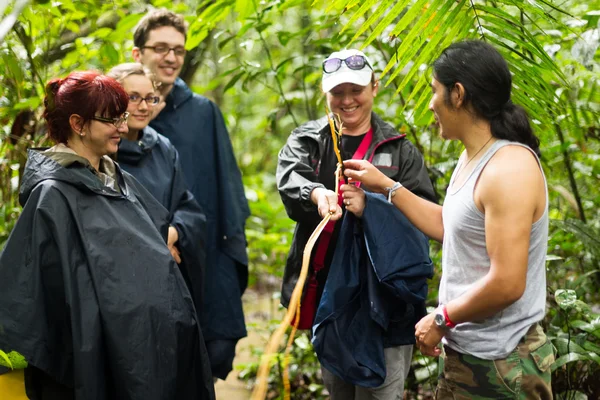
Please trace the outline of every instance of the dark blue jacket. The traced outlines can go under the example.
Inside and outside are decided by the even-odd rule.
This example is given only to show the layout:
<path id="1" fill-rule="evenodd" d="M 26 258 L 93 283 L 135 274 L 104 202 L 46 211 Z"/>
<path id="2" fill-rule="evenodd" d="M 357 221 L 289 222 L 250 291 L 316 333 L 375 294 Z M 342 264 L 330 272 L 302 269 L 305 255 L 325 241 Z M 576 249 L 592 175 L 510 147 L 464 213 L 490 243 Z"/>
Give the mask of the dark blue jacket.
<path id="1" fill-rule="evenodd" d="M 151 126 L 143 129 L 141 138 L 137 141 L 132 141 L 122 138 L 117 155 L 117 160 L 122 169 L 130 173 L 169 211 L 169 224 L 177 230 L 179 238 L 177 244 L 181 254 L 182 261 L 179 266 L 193 296 L 195 306 L 198 311 L 202 310 L 203 277 L 206 260 L 205 248 L 206 244 L 206 218 L 199 205 L 192 194 L 187 188 L 181 167 L 178 152 L 167 138 L 159 134 Z"/>
<path id="2" fill-rule="evenodd" d="M 384 352 L 385 347 L 414 344 L 414 326 L 425 313 L 424 303 L 427 296 L 427 279 L 433 275 L 433 266 L 429 256 L 428 238 L 410 223 L 403 214 L 381 195 L 366 192 L 366 206 L 361 220 L 346 212 L 341 228 L 338 242 L 313 327 L 313 344 L 321 365 L 345 381 L 363 387 L 378 387 L 384 382 L 386 375 Z"/>
<path id="3" fill-rule="evenodd" d="M 225 339 L 238 339 L 246 335 L 241 296 L 247 285 L 248 262 L 244 229 L 249 210 L 240 173 L 222 114 L 216 105 L 206 98 L 192 92 L 181 79 L 177 79 L 172 90 L 166 98 L 166 106 L 150 125 L 168 138 L 178 151 L 187 185 L 207 216 L 207 265 L 205 273 L 204 298 L 204 308 L 199 311 L 206 340 Z"/>

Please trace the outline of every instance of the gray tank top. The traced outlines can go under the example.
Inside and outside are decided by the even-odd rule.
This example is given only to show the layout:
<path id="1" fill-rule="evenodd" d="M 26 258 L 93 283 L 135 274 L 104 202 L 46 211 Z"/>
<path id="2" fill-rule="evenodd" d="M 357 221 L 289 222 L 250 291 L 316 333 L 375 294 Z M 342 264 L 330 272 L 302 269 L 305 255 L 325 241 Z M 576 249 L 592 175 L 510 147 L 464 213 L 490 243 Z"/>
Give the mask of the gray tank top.
<path id="1" fill-rule="evenodd" d="M 543 319 L 545 311 L 546 291 L 546 278 L 545 265 L 548 236 L 548 195 L 546 187 L 546 209 L 541 218 L 532 224 L 531 231 L 526 286 L 523 296 L 517 301 L 499 313 L 482 321 L 462 323 L 447 332 L 443 343 L 456 351 L 489 360 L 505 358 L 514 350 L 531 325 Z M 508 145 L 517 145 L 532 150 L 523 144 L 502 140 L 498 140 L 487 150 L 463 185 L 459 188 L 453 185 L 459 166 L 454 170 L 443 206 L 443 217 L 444 229 L 442 261 L 442 276 L 439 293 L 440 304 L 445 304 L 467 292 L 475 282 L 482 278 L 489 272 L 490 262 L 486 247 L 484 214 L 476 207 L 473 196 L 475 185 L 486 164 L 499 149 Z"/>

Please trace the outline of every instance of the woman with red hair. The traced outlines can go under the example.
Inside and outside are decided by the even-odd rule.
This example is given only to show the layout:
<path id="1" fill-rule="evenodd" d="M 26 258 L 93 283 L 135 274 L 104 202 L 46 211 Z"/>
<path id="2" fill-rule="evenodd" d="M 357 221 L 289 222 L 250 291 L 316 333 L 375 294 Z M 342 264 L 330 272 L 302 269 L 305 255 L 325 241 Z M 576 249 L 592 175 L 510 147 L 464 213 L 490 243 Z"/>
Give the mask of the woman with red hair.
<path id="1" fill-rule="evenodd" d="M 166 244 L 168 213 L 132 176 L 123 171 L 107 156 L 117 151 L 121 134 L 127 131 L 128 95 L 114 79 L 92 71 L 71 73 L 67 78 L 51 80 L 46 87 L 45 112 L 49 135 L 57 144 L 48 150 L 30 149 L 20 194 L 23 211 L 0 256 L 0 282 L 4 283 L 0 296 L 0 348 L 22 362 L 27 396 L 31 399 L 214 399 L 214 390 L 203 338 L 190 294 Z"/>

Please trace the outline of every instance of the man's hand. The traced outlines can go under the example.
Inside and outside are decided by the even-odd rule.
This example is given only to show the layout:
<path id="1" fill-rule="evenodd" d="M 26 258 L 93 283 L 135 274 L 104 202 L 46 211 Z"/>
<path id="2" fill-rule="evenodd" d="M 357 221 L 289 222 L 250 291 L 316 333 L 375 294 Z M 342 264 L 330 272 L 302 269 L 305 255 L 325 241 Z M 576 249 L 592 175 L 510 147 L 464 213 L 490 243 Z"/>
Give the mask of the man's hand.
<path id="1" fill-rule="evenodd" d="M 178 239 L 178 233 L 174 226 L 169 226 L 168 232 L 168 236 L 167 245 L 169 249 L 174 260 L 179 264 L 181 263 L 181 259 L 179 251 L 175 245 L 177 243 Z"/>
<path id="2" fill-rule="evenodd" d="M 319 214 L 322 218 L 331 213 L 332 215 L 331 220 L 334 221 L 339 219 L 342 215 L 342 210 L 338 203 L 337 195 L 332 191 L 327 189 L 321 188 L 315 188 L 311 193 L 311 201 L 317 206 Z"/>
<path id="3" fill-rule="evenodd" d="M 442 353 L 439 345 L 445 333 L 440 327 L 438 327 L 434 320 L 437 310 L 421 319 L 415 326 L 415 334 L 416 344 L 422 354 L 433 357 L 437 357 Z"/>
<path id="4" fill-rule="evenodd" d="M 346 209 L 354 214 L 356 217 L 361 218 L 363 214 L 365 206 L 365 194 L 363 190 L 353 184 L 346 184 L 341 186 L 342 195 Z"/>

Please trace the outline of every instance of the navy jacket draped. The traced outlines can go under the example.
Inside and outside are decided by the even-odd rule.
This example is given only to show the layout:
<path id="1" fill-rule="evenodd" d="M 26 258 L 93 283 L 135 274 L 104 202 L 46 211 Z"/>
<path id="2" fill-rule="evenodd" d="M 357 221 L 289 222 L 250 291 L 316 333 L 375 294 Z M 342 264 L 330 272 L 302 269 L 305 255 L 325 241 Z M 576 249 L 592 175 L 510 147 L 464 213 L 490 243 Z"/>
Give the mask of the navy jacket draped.
<path id="1" fill-rule="evenodd" d="M 313 344 L 321 365 L 345 381 L 363 387 L 376 387 L 382 384 L 386 376 L 384 352 L 385 342 L 384 335 L 393 325 L 395 345 L 414 344 L 414 325 L 425 313 L 425 302 L 427 294 L 427 279 L 433 275 L 433 266 L 429 256 L 428 238 L 410 223 L 405 216 L 381 195 L 366 192 L 366 204 L 362 219 L 358 219 L 352 213 L 346 213 L 341 228 L 338 242 L 313 327 Z M 401 315 L 402 321 L 396 320 Z"/>

